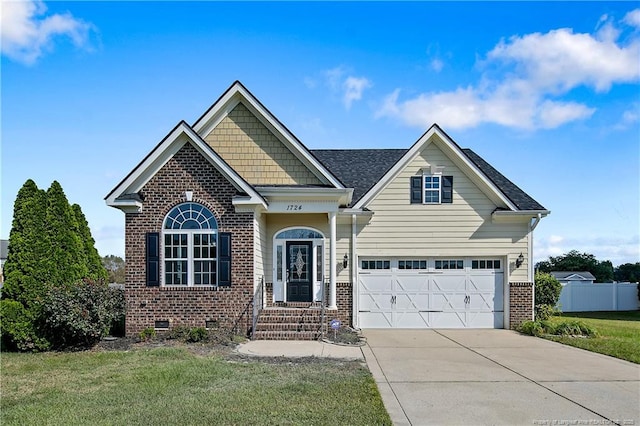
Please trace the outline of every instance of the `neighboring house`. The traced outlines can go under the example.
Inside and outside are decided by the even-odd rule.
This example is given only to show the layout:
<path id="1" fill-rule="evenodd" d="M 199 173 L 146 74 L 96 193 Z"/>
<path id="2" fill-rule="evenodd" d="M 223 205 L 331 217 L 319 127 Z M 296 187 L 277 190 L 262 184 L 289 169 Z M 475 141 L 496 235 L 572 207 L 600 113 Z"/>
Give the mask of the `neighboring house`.
<path id="1" fill-rule="evenodd" d="M 8 253 L 8 245 L 9 241 L 7 240 L 0 240 L 0 288 L 4 282 L 4 265 L 6 261 Z"/>
<path id="2" fill-rule="evenodd" d="M 435 124 L 408 149 L 309 150 L 239 82 L 235 82 L 193 125 L 181 121 L 105 198 L 107 204 L 125 212 L 126 262 L 127 336 L 149 327 L 165 329 L 178 325 L 199 326 L 231 326 L 243 332 L 255 331 L 254 337 L 312 339 L 318 336 L 321 302 L 325 301 L 327 320 L 340 319 L 343 324 L 361 328 L 457 328 L 470 327 L 509 328 L 533 316 L 532 231 L 549 212 L 471 150 L 461 148 Z"/>
<path id="3" fill-rule="evenodd" d="M 584 271 L 579 272 L 569 271 L 554 271 L 549 273 L 552 275 L 564 286 L 570 283 L 581 284 L 593 284 L 596 278 L 590 272 Z"/>

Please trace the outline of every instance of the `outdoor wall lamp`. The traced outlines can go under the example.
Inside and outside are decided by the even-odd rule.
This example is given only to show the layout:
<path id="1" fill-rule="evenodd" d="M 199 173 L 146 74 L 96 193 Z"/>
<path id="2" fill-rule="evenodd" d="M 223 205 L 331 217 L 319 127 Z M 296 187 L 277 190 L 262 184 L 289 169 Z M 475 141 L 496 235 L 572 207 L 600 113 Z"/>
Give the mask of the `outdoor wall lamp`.
<path id="1" fill-rule="evenodd" d="M 347 268 L 348 264 L 348 254 L 345 254 L 343 260 L 343 268 Z"/>
<path id="2" fill-rule="evenodd" d="M 516 260 L 515 263 L 516 268 L 518 268 L 522 265 L 524 261 L 524 257 L 522 253 L 522 251 Z"/>

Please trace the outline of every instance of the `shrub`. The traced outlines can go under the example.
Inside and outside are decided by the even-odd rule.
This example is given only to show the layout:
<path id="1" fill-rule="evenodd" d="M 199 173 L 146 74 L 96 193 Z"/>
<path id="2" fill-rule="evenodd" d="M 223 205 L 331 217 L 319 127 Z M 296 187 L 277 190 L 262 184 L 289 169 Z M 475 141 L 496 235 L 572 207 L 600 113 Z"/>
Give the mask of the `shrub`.
<path id="1" fill-rule="evenodd" d="M 556 306 L 562 290 L 562 286 L 558 280 L 550 274 L 538 272 L 535 275 L 535 316 L 536 320 L 545 320 L 550 318 L 556 311 L 555 306 Z"/>
<path id="2" fill-rule="evenodd" d="M 156 335 L 156 332 L 154 328 L 150 327 L 143 329 L 139 334 L 139 336 L 140 340 L 145 341 L 155 339 Z"/>
<path id="3" fill-rule="evenodd" d="M 570 336 L 580 336 L 593 337 L 597 336 L 596 330 L 581 321 L 575 320 L 569 320 L 560 322 L 555 324 L 549 321 L 537 321 L 524 321 L 517 329 L 517 331 L 526 334 L 539 337 L 545 335 Z"/>
<path id="4" fill-rule="evenodd" d="M 194 327 L 189 330 L 187 341 L 190 342 L 194 343 L 198 342 L 207 341 L 208 339 L 208 331 L 203 327 Z"/>
<path id="5" fill-rule="evenodd" d="M 121 315 L 118 309 L 118 298 L 104 282 L 86 280 L 71 285 L 54 287 L 49 291 L 43 304 L 39 321 L 39 326 L 44 336 L 51 344 L 53 348 L 60 349 L 92 346 L 108 333 L 113 321 Z"/>
<path id="6" fill-rule="evenodd" d="M 169 330 L 166 334 L 166 338 L 170 339 L 174 339 L 182 341 L 186 341 L 188 339 L 190 332 L 190 327 L 186 325 L 176 325 Z"/>
<path id="7" fill-rule="evenodd" d="M 545 304 L 540 305 L 536 305 L 534 311 L 535 309 L 535 319 L 538 321 L 544 321 L 550 319 L 551 317 L 560 312 L 553 306 Z"/>
<path id="8" fill-rule="evenodd" d="M 0 338 L 2 350 L 34 351 L 35 352 L 49 349 L 49 344 L 46 340 L 39 337 L 35 329 L 31 313 L 25 309 L 23 305 L 19 302 L 11 300 L 0 300 Z"/>
<path id="9" fill-rule="evenodd" d="M 541 336 L 545 334 L 554 334 L 555 330 L 553 324 L 547 321 L 542 321 L 538 320 L 534 321 L 529 320 L 522 323 L 517 329 L 519 332 L 530 335 L 535 336 Z"/>
<path id="10" fill-rule="evenodd" d="M 568 321 L 564 321 L 556 325 L 555 330 L 553 334 L 563 336 L 581 336 L 594 337 L 597 335 L 596 330 L 588 325 L 581 321 L 575 320 L 570 320 Z"/>

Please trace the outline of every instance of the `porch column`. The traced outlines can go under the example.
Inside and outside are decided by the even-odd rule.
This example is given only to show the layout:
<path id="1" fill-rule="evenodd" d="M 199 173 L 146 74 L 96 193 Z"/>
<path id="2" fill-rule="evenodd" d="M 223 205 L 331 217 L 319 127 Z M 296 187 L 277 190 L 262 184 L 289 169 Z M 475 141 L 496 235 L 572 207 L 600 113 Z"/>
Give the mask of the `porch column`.
<path id="1" fill-rule="evenodd" d="M 330 256 L 329 263 L 330 267 L 330 271 L 329 306 L 330 309 L 337 309 L 336 298 L 336 238 L 336 212 L 329 212 L 330 236 Z"/>

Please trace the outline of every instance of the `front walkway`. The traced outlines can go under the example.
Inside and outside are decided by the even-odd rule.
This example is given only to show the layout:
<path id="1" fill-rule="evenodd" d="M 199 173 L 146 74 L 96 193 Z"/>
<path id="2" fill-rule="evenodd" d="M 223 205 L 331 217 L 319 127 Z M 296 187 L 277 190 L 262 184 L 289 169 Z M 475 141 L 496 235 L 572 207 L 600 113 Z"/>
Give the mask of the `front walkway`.
<path id="1" fill-rule="evenodd" d="M 387 409 L 395 425 L 457 424 L 472 425 L 488 424 L 523 425 L 640 425 L 640 365 L 506 330 L 477 330 L 364 330 L 368 343 L 363 350 L 368 365 L 377 383 Z"/>

